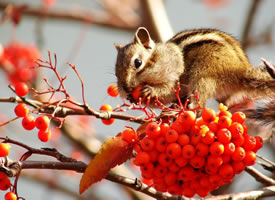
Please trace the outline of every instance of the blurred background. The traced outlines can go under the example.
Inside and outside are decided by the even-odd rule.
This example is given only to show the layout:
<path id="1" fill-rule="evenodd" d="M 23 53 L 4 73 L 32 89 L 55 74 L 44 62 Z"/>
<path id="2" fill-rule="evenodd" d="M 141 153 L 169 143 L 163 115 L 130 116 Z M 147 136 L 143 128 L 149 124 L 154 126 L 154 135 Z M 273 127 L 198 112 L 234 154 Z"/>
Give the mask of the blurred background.
<path id="1" fill-rule="evenodd" d="M 139 26 L 150 23 L 144 18 L 142 7 L 143 1 L 127 0 L 84 0 L 80 1 L 66 0 L 14 0 L 7 1 L 1 0 L 0 4 L 2 19 L 0 26 L 0 42 L 4 47 L 14 42 L 22 43 L 27 45 L 32 44 L 38 48 L 42 58 L 47 61 L 47 52 L 56 53 L 58 62 L 58 69 L 62 75 L 68 75 L 68 80 L 64 82 L 68 91 L 76 100 L 81 101 L 81 85 L 75 74 L 66 64 L 66 62 L 74 63 L 85 84 L 86 101 L 92 108 L 97 109 L 103 104 L 109 103 L 114 107 L 123 102 L 118 98 L 113 98 L 107 95 L 106 90 L 110 84 L 116 83 L 116 78 L 114 72 L 114 67 L 116 59 L 116 51 L 112 43 L 125 44 L 132 40 L 135 29 Z M 252 64 L 259 65 L 262 57 L 275 64 L 275 47 L 274 43 L 275 35 L 275 0 L 256 1 L 252 0 L 190 0 L 172 1 L 167 0 L 163 3 L 174 34 L 185 29 L 202 28 L 216 28 L 231 34 L 241 41 L 245 46 L 246 52 Z M 25 170 L 19 180 L 18 191 L 19 195 L 29 200 L 40 199 L 64 200 L 79 199 L 102 199 L 119 200 L 134 199 L 133 194 L 114 183 L 105 180 L 93 186 L 82 196 L 78 196 L 78 186 L 81 175 L 75 173 L 62 171 L 44 170 Z M 97 139 L 90 143 L 91 148 L 95 153 L 102 142 L 107 138 L 115 135 L 123 129 L 126 124 L 137 128 L 136 124 L 118 120 L 113 124 L 109 126 L 104 125 L 101 121 L 92 117 L 77 117 L 71 116 L 67 121 L 71 120 L 74 125 L 82 128 L 73 130 L 74 135 L 81 138 L 76 139 L 64 134 L 57 130 L 53 135 L 52 140 L 46 144 L 39 141 L 34 131 L 28 132 L 22 128 L 20 119 L 2 128 L 0 134 L 21 141 L 33 147 L 54 147 L 61 151 L 64 155 L 71 156 L 88 163 L 91 157 L 79 141 L 87 140 L 91 137 Z M 240 192 L 254 189 L 260 186 L 251 176 L 244 173 L 235 177 L 232 185 L 222 187 L 223 193 Z M 0 74 L 0 98 L 15 96 L 8 87 L 9 81 L 6 74 L 1 69 Z M 0 103 L 0 110 L 1 122 L 14 117 L 13 109 L 15 105 L 10 103 Z M 260 150 L 259 154 L 263 155 L 271 160 L 275 160 L 274 148 L 270 144 L 266 144 L 264 149 Z M 20 19 L 19 24 L 6 18 L 11 13 L 6 10 L 8 5 L 18 9 L 15 13 L 13 19 Z M 55 84 L 56 80 L 51 71 L 41 70 L 38 77 L 46 77 Z M 249 27 L 249 32 L 246 36 L 246 26 L 248 22 L 248 17 L 255 2 L 257 2 L 252 21 Z M 12 147 L 12 159 L 18 159 L 23 149 Z M 138 171 L 130 167 L 132 177 L 138 176 Z M 46 158 L 41 156 L 33 156 L 31 160 Z M 47 11 L 51 14 L 46 15 L 43 11 Z M 0 192 L 1 199 L 5 193 Z M 131 112 L 136 115 L 141 113 Z M 215 106 L 214 102 L 209 106 Z M 258 165 L 256 168 L 261 169 Z"/>

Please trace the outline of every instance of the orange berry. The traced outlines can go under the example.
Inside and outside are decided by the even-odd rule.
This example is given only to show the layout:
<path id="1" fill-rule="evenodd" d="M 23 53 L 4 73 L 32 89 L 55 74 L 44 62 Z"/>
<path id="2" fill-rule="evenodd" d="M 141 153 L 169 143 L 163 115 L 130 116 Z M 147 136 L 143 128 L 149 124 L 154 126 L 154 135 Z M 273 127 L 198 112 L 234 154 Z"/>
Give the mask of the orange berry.
<path id="1" fill-rule="evenodd" d="M 202 136 L 199 134 L 193 134 L 191 137 L 191 142 L 190 143 L 194 145 L 194 146 L 198 144 L 201 140 Z"/>
<path id="2" fill-rule="evenodd" d="M 229 128 L 232 122 L 231 118 L 227 116 L 221 116 L 219 119 L 218 124 L 220 129 L 223 128 Z"/>
<path id="3" fill-rule="evenodd" d="M 232 117 L 232 121 L 235 122 L 237 122 L 241 124 L 244 123 L 245 119 L 246 119 L 246 115 L 242 112 L 237 112 L 233 113 Z"/>
<path id="4" fill-rule="evenodd" d="M 246 154 L 245 150 L 241 147 L 237 147 L 232 155 L 232 160 L 236 161 L 240 161 L 244 159 Z"/>
<path id="5" fill-rule="evenodd" d="M 235 174 L 239 174 L 243 171 L 245 170 L 245 163 L 244 165 L 243 161 L 233 161 L 232 164 L 233 169 Z"/>
<path id="6" fill-rule="evenodd" d="M 223 164 L 223 160 L 221 156 L 217 156 L 211 155 L 207 157 L 207 163 L 208 167 L 212 168 L 213 169 L 218 169 L 218 167 L 219 167 Z"/>
<path id="7" fill-rule="evenodd" d="M 189 136 L 186 134 L 183 134 L 179 135 L 177 142 L 182 146 L 187 145 L 185 144 L 189 144 L 190 140 Z"/>
<path id="8" fill-rule="evenodd" d="M 9 192 L 5 194 L 5 200 L 17 200 L 17 198 L 16 194 L 12 192 Z"/>
<path id="9" fill-rule="evenodd" d="M 243 145 L 244 141 L 244 136 L 241 135 L 239 138 L 233 138 L 232 141 L 236 147 L 241 146 Z"/>
<path id="10" fill-rule="evenodd" d="M 137 138 L 137 134 L 133 129 L 129 128 L 128 128 L 124 130 L 123 130 L 121 134 L 123 140 L 129 143 L 131 143 L 135 142 Z"/>
<path id="11" fill-rule="evenodd" d="M 142 152 L 144 151 L 140 152 L 136 155 L 135 160 L 135 164 L 139 166 L 142 165 L 146 164 L 150 162 L 150 157 L 148 153 L 146 152 Z"/>
<path id="12" fill-rule="evenodd" d="M 226 164 L 228 163 L 224 164 L 221 166 L 220 167 L 218 173 L 223 179 L 228 179 L 226 180 L 233 178 L 234 174 L 234 171 L 232 166 L 230 165 L 232 164 Z"/>
<path id="13" fill-rule="evenodd" d="M 155 168 L 154 173 L 155 177 L 164 177 L 165 174 L 167 174 L 168 170 L 167 168 L 161 165 L 159 165 Z"/>
<path id="14" fill-rule="evenodd" d="M 226 116 L 230 118 L 232 117 L 232 116 L 231 112 L 227 111 L 220 111 L 219 116 L 219 117 Z"/>
<path id="15" fill-rule="evenodd" d="M 195 149 L 193 145 L 188 144 L 188 145 L 183 146 L 182 151 L 182 156 L 187 159 L 188 159 L 192 158 L 195 154 Z"/>
<path id="16" fill-rule="evenodd" d="M 177 165 L 177 166 L 182 167 L 186 166 L 188 162 L 188 159 L 187 159 L 183 157 L 179 157 L 174 160 Z"/>
<path id="17" fill-rule="evenodd" d="M 3 190 L 4 191 L 10 188 L 11 184 L 11 183 L 7 175 L 4 173 L 0 171 L 0 190 Z"/>
<path id="18" fill-rule="evenodd" d="M 219 129 L 218 123 L 214 121 L 213 121 L 208 124 L 208 128 L 213 132 L 216 133 Z"/>
<path id="19" fill-rule="evenodd" d="M 257 142 L 255 137 L 251 135 L 248 135 L 248 134 L 244 136 L 244 144 L 243 142 L 242 146 L 246 151 L 253 150 L 256 146 Z"/>
<path id="20" fill-rule="evenodd" d="M 117 85 L 115 84 L 111 84 L 113 85 L 108 86 L 107 91 L 108 95 L 112 97 L 117 97 L 119 93 L 118 90 Z"/>
<path id="21" fill-rule="evenodd" d="M 20 117 L 24 117 L 28 115 L 29 111 L 29 109 L 25 103 L 21 103 L 17 104 L 14 110 L 15 114 L 16 114 L 16 116 Z"/>
<path id="22" fill-rule="evenodd" d="M 192 167 L 197 169 L 202 168 L 205 164 L 205 157 L 199 156 L 195 156 L 190 159 L 190 163 Z"/>
<path id="23" fill-rule="evenodd" d="M 207 156 L 209 151 L 209 149 L 208 145 L 201 142 L 197 144 L 196 147 L 196 155 L 201 156 Z"/>
<path id="24" fill-rule="evenodd" d="M 38 134 L 38 138 L 41 140 L 39 141 L 46 142 L 51 138 L 51 131 L 49 130 L 50 129 L 42 130 L 43 129 L 39 130 Z"/>
<path id="25" fill-rule="evenodd" d="M 154 166 L 152 162 L 149 162 L 145 164 L 141 166 L 140 165 L 140 169 L 142 173 L 152 173 L 154 169 Z"/>
<path id="26" fill-rule="evenodd" d="M 215 133 L 211 131 L 208 131 L 205 136 L 201 138 L 201 141 L 206 144 L 210 144 L 214 142 L 215 140 Z"/>
<path id="27" fill-rule="evenodd" d="M 166 140 L 168 143 L 172 143 L 176 142 L 179 136 L 177 132 L 178 131 L 176 131 L 172 129 L 170 130 L 164 135 Z"/>
<path id="28" fill-rule="evenodd" d="M 35 122 L 36 128 L 38 128 L 40 130 L 44 130 L 48 129 L 50 122 L 50 120 L 47 116 L 43 115 L 44 116 L 40 116 L 36 118 Z"/>
<path id="29" fill-rule="evenodd" d="M 164 177 L 164 181 L 167 186 L 174 185 L 175 184 L 177 179 L 177 175 L 174 173 L 171 172 L 167 173 Z M 169 193 L 169 188 L 168 191 Z"/>
<path id="30" fill-rule="evenodd" d="M 206 125 L 202 125 L 200 131 L 199 130 L 199 135 L 203 136 L 204 137 L 209 130 L 210 130 L 208 126 Z"/>
<path id="31" fill-rule="evenodd" d="M 244 134 L 244 129 L 242 125 L 243 124 L 241 124 L 237 122 L 233 122 L 229 128 L 230 131 L 232 135 L 232 138 L 238 138 Z"/>
<path id="32" fill-rule="evenodd" d="M 158 138 L 161 133 L 161 130 L 159 124 L 156 122 L 151 122 L 148 124 L 147 125 L 145 129 L 145 131 L 148 137 L 153 139 Z"/>
<path id="33" fill-rule="evenodd" d="M 177 120 L 173 122 L 171 126 L 171 129 L 177 131 L 177 133 L 182 134 L 183 134 L 185 130 L 180 120 Z M 191 129 L 191 127 L 188 127 L 188 129 Z"/>
<path id="34" fill-rule="evenodd" d="M 167 146 L 167 142 L 164 137 L 160 137 L 156 140 L 155 147 L 158 152 L 164 152 L 165 151 Z"/>
<path id="35" fill-rule="evenodd" d="M 233 154 L 235 150 L 235 146 L 234 143 L 230 142 L 231 143 L 224 144 L 224 154 L 227 155 L 232 155 Z"/>
<path id="36" fill-rule="evenodd" d="M 0 157 L 4 157 L 9 155 L 10 149 L 10 144 L 6 143 L 0 143 Z"/>
<path id="37" fill-rule="evenodd" d="M 155 142 L 154 140 L 147 137 L 147 138 L 142 139 L 140 142 L 140 144 L 143 150 L 146 151 L 152 151 L 154 148 Z"/>
<path id="38" fill-rule="evenodd" d="M 222 143 L 218 142 L 215 142 L 211 144 L 209 148 L 209 153 L 210 151 L 211 155 L 216 156 L 221 156 L 224 152 L 224 145 Z"/>
<path id="39" fill-rule="evenodd" d="M 256 142 L 256 147 L 252 150 L 256 152 L 261 148 L 262 148 L 263 144 L 263 139 L 259 136 L 255 136 Z"/>
<path id="40" fill-rule="evenodd" d="M 171 166 L 172 160 L 172 158 L 165 153 L 160 153 L 158 159 L 158 161 L 161 166 L 168 167 L 170 164 Z"/>
<path id="41" fill-rule="evenodd" d="M 131 93 L 132 96 L 134 100 L 138 100 L 141 94 L 142 86 L 140 85 L 135 88 L 134 89 Z"/>
<path id="42" fill-rule="evenodd" d="M 22 120 L 22 125 L 24 129 L 28 130 L 32 130 L 35 126 L 35 118 L 33 116 L 29 115 L 25 116 Z"/>
<path id="43" fill-rule="evenodd" d="M 228 129 L 224 128 L 222 129 L 220 129 L 217 133 L 217 137 L 218 141 L 222 143 L 222 144 L 226 144 L 230 142 L 231 140 L 231 133 Z"/>
<path id="44" fill-rule="evenodd" d="M 171 129 L 168 123 L 162 123 L 160 126 L 160 131 L 161 129 L 160 133 L 163 137 L 166 133 L 167 132 Z"/>
<path id="45" fill-rule="evenodd" d="M 26 83 L 22 82 L 18 82 L 15 86 L 15 93 L 19 96 L 26 96 L 28 93 L 29 89 Z"/>
<path id="46" fill-rule="evenodd" d="M 226 111 L 228 109 L 227 106 L 223 105 L 225 104 L 220 103 L 218 107 L 219 111 Z"/>
<path id="47" fill-rule="evenodd" d="M 156 162 L 158 160 L 159 152 L 157 150 L 153 150 L 146 153 L 150 154 L 149 155 L 150 159 L 152 162 Z"/>
<path id="48" fill-rule="evenodd" d="M 256 153 L 253 151 L 246 151 L 245 158 L 244 157 L 243 161 L 246 166 L 250 166 L 255 164 L 256 162 Z"/>
<path id="49" fill-rule="evenodd" d="M 202 113 L 202 119 L 207 123 L 209 123 L 215 120 L 216 116 L 216 114 L 215 110 L 214 110 L 210 108 L 205 108 Z"/>
<path id="50" fill-rule="evenodd" d="M 186 111 L 182 114 L 184 115 L 181 115 L 182 121 L 183 126 L 191 127 L 196 121 L 196 114 L 192 111 Z"/>
<path id="51" fill-rule="evenodd" d="M 175 159 L 176 158 L 180 156 L 181 154 L 181 146 L 177 143 L 172 143 L 168 144 L 168 145 L 166 149 L 166 154 L 170 157 Z"/>

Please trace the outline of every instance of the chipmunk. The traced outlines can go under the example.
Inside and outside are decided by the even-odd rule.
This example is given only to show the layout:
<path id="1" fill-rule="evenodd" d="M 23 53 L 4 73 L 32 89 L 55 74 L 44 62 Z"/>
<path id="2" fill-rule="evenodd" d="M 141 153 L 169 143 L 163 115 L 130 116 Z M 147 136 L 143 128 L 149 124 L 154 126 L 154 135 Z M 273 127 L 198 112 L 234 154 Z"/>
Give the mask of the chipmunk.
<path id="1" fill-rule="evenodd" d="M 206 102 L 209 98 L 213 98 L 222 103 L 229 106 L 239 94 L 246 97 L 265 96 L 275 94 L 275 81 L 264 68 L 254 68 L 250 63 L 240 44 L 235 38 L 224 32 L 213 29 L 199 29 L 183 31 L 177 34 L 165 43 L 155 43 L 151 38 L 149 33 L 146 28 L 140 26 L 135 33 L 134 40 L 125 46 L 115 45 L 118 52 L 116 63 L 115 72 L 120 95 L 133 102 L 138 101 L 133 99 L 131 92 L 136 88 L 141 86 L 141 96 L 153 99 L 156 97 L 164 104 L 169 104 L 177 101 L 177 98 L 172 88 L 177 88 L 178 81 L 181 87 L 180 96 L 183 100 L 197 92 L 199 98 L 201 107 L 205 107 Z M 198 104 L 194 99 L 191 103 L 194 107 Z M 154 101 L 151 101 L 150 106 L 154 106 Z"/>

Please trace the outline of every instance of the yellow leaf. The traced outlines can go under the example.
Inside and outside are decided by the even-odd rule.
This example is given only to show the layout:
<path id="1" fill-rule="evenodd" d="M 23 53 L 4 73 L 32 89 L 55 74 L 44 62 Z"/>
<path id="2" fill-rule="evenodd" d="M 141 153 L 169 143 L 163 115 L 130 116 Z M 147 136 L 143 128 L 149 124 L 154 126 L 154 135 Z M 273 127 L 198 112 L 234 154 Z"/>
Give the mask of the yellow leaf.
<path id="1" fill-rule="evenodd" d="M 134 144 L 133 143 L 129 143 L 123 140 L 120 133 L 115 137 L 113 137 L 105 141 L 100 150 L 94 158 L 89 164 L 84 173 L 81 179 L 80 184 L 79 190 L 80 194 L 82 193 L 93 184 L 101 180 L 107 175 L 111 168 L 112 168 L 123 163 L 129 159 L 130 157 L 131 159 Z"/>

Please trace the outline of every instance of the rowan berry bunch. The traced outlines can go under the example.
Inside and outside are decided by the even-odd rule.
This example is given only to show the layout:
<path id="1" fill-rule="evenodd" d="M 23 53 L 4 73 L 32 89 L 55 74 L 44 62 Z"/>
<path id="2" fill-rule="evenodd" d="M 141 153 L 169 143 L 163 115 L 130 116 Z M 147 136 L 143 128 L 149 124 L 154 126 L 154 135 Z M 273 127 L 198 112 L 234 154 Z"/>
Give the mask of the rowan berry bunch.
<path id="1" fill-rule="evenodd" d="M 230 183 L 235 175 L 240 173 L 248 166 L 255 164 L 256 160 L 256 152 L 262 147 L 263 143 L 262 139 L 258 136 L 254 136 L 247 134 L 247 127 L 245 123 L 245 114 L 241 112 L 230 113 L 225 106 L 220 105 L 218 114 L 213 109 L 207 108 L 203 109 L 202 118 L 196 118 L 196 114 L 192 111 L 182 111 L 173 123 L 150 122 L 145 129 L 146 136 L 135 144 L 136 157 L 134 161 L 136 165 L 140 167 L 142 177 L 146 182 L 151 181 L 154 188 L 159 191 L 164 192 L 168 192 L 174 195 L 182 195 L 191 197 L 197 194 L 202 197 L 206 196 L 212 191 L 225 184 Z"/>

